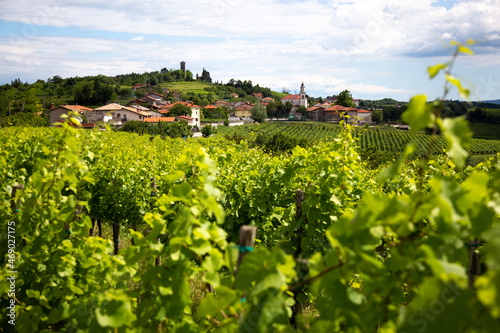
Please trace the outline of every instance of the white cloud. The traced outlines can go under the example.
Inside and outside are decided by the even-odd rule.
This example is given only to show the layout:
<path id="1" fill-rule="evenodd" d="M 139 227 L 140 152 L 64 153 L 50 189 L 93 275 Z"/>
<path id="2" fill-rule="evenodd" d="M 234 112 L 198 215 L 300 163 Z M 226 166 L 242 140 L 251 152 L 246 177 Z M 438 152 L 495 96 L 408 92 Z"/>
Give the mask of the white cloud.
<path id="1" fill-rule="evenodd" d="M 453 39 L 465 40 L 470 37 L 484 42 L 474 48 L 479 55 L 465 63 L 472 68 L 494 66 L 499 64 L 500 28 L 496 21 L 500 14 L 500 0 L 462 0 L 443 7 L 435 0 L 416 1 L 382 0 L 293 1 L 265 0 L 248 1 L 238 0 L 192 1 L 188 3 L 180 0 L 152 1 L 138 7 L 137 1 L 121 0 L 110 2 L 75 0 L 50 0 L 34 3 L 26 0 L 12 2 L 0 1 L 0 20 L 24 23 L 14 38 L 0 38 L 1 79 L 27 75 L 39 77 L 58 75 L 69 76 L 151 71 L 163 68 L 178 68 L 179 60 L 185 60 L 194 74 L 206 66 L 213 78 L 226 81 L 232 78 L 250 79 L 255 83 L 278 90 L 285 87 L 294 92 L 303 80 L 309 89 L 318 93 L 336 93 L 347 88 L 358 94 L 393 94 L 407 95 L 415 88 L 402 87 L 405 74 L 402 70 L 402 66 L 381 70 L 381 65 L 407 58 L 434 57 L 425 62 L 432 65 L 436 55 L 443 55 L 443 43 Z M 62 33 L 65 37 L 45 37 L 42 30 L 45 25 L 69 28 L 91 36 L 101 31 L 103 38 L 75 37 Z M 368 81 L 367 77 L 380 77 L 380 84 L 375 80 Z M 117 37 L 110 33 L 124 33 L 125 38 Z M 393 81 L 383 79 L 392 76 Z"/>

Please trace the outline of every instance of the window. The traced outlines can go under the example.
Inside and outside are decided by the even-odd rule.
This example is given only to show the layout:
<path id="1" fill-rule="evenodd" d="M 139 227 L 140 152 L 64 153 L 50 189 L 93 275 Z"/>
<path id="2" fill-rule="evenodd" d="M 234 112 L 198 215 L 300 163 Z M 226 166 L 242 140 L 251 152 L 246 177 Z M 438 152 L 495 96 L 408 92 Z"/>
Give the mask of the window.
<path id="1" fill-rule="evenodd" d="M 117 116 L 117 118 L 120 118 L 120 113 L 118 113 Z"/>

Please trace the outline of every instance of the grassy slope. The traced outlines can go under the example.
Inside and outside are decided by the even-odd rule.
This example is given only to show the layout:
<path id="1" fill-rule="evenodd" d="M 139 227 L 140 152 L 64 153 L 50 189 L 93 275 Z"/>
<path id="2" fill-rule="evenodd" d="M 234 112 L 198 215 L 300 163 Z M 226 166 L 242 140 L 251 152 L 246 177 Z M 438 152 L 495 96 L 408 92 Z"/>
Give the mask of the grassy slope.
<path id="1" fill-rule="evenodd" d="M 197 93 L 208 93 L 203 89 L 206 87 L 211 87 L 214 85 L 204 82 L 199 81 L 195 81 L 193 82 L 182 82 L 162 83 L 161 86 L 163 88 L 167 88 L 172 91 L 184 93 L 192 92 Z"/>

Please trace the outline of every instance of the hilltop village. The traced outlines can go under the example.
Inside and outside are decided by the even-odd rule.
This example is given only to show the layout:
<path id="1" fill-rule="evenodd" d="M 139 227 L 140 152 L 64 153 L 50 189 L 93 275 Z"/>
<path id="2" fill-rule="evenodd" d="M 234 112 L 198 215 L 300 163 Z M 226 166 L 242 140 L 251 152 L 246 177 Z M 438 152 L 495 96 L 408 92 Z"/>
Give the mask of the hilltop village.
<path id="1" fill-rule="evenodd" d="M 124 104 L 113 102 L 94 108 L 78 104 L 70 104 L 64 103 L 58 106 L 51 103 L 47 111 L 51 123 L 63 121 L 62 115 L 71 112 L 80 114 L 85 127 L 94 127 L 101 123 L 105 123 L 120 127 L 130 121 L 136 121 L 155 124 L 161 122 L 169 123 L 182 121 L 199 130 L 208 119 L 226 120 L 230 124 L 239 124 L 247 122 L 254 122 L 252 111 L 257 106 L 266 111 L 266 120 L 305 120 L 338 123 L 345 114 L 348 121 L 358 124 L 368 124 L 372 122 L 371 111 L 358 108 L 360 101 L 352 98 L 349 106 L 338 104 L 338 97 L 322 99 L 312 105 L 310 103 L 311 99 L 306 95 L 305 83 L 301 83 L 299 94 L 284 94 L 278 98 L 269 96 L 264 92 L 247 94 L 240 96 L 235 91 L 222 98 L 211 103 L 184 96 L 180 92 L 149 83 L 145 84 L 135 83 L 131 89 L 132 100 Z M 195 81 L 207 81 L 207 74 L 210 81 L 209 74 L 204 68 L 202 76 L 196 75 Z M 185 70 L 185 62 L 181 62 L 180 72 L 191 77 L 191 72 Z"/>

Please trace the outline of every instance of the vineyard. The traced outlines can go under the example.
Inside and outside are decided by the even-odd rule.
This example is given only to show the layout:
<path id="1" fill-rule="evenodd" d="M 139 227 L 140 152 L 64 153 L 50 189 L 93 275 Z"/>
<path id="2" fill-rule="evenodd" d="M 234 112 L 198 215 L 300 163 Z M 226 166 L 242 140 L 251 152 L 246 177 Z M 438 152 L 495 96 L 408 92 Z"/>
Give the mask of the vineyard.
<path id="1" fill-rule="evenodd" d="M 470 126 L 474 138 L 489 140 L 500 140 L 500 125 L 496 124 L 478 123 L 471 123 Z"/>
<path id="2" fill-rule="evenodd" d="M 500 158 L 465 167 L 471 136 L 464 118 L 439 119 L 441 102 L 427 103 L 427 95 L 414 96 L 402 116 L 412 129 L 405 137 L 394 131 L 365 131 L 345 126 L 268 124 L 233 129 L 248 140 L 228 140 L 223 136 L 181 139 L 131 133 L 79 129 L 79 121 L 71 117 L 58 128 L 3 128 L 0 132 L 0 238 L 0 262 L 1 331 L 36 332 L 254 332 L 499 332 L 500 328 Z M 304 148 L 297 146 L 285 154 L 272 154 L 248 143 L 260 130 L 270 133 L 285 131 L 291 136 L 303 137 L 318 143 Z M 394 163 L 383 169 L 369 169 L 358 154 L 359 142 L 400 151 Z M 464 90 L 450 74 L 451 62 L 428 68 L 431 78 L 443 69 L 450 83 Z M 416 139 L 426 127 L 442 133 L 403 148 L 403 142 Z M 444 153 L 413 155 L 427 143 Z M 454 56 L 469 49 L 460 43 Z"/>
<path id="3" fill-rule="evenodd" d="M 297 148 L 279 158 L 220 137 L 195 140 L 169 139 L 125 133 L 83 131 L 66 125 L 62 129 L 3 129 L 0 135 L 2 176 L 2 229 L 7 230 L 7 221 L 15 222 L 16 253 L 10 257 L 6 246 L 2 248 L 2 276 L 9 276 L 9 261 L 16 258 L 16 329 L 21 332 L 93 330 L 97 331 L 208 330 L 261 332 L 291 330 L 334 331 L 369 330 L 379 326 L 379 331 L 412 330 L 423 326 L 434 332 L 457 311 L 479 319 L 474 327 L 497 327 L 498 301 L 489 297 L 499 270 L 491 269 L 475 283 L 475 295 L 467 285 L 467 243 L 469 239 L 492 239 L 480 252 L 493 269 L 499 244 L 490 237 L 499 232 L 494 202 L 497 191 L 493 161 L 459 173 L 438 161 L 420 177 L 416 162 L 383 172 L 378 177 L 363 166 L 353 148 L 354 140 L 348 130 L 338 133 L 338 140 L 328 140 L 307 149 Z M 256 225 L 255 243 L 238 247 L 240 226 Z M 458 332 L 471 324 L 473 320 L 451 321 Z M 423 318 L 422 311 L 437 309 L 436 299 L 443 310 L 431 310 L 436 321 Z M 1 321 L 5 324 L 9 318 L 3 306 Z M 9 289 L 2 279 L 2 300 Z M 238 253 L 246 255 L 238 268 Z"/>
<path id="4" fill-rule="evenodd" d="M 219 133 L 223 135 L 231 135 L 236 134 L 249 140 L 261 133 L 267 135 L 272 135 L 276 133 L 283 133 L 291 137 L 298 138 L 303 138 L 311 142 L 326 141 L 330 141 L 335 139 L 339 135 L 341 128 L 336 124 L 301 123 L 279 122 L 269 122 L 259 125 L 244 125 L 233 127 L 219 127 Z M 354 128 L 352 134 L 357 139 L 359 147 L 363 149 L 373 147 L 381 151 L 398 152 L 402 152 L 405 146 L 410 142 L 415 142 L 415 154 L 419 155 L 423 155 L 428 151 L 429 145 L 432 139 L 431 135 L 420 133 L 411 134 L 409 131 L 392 129 L 393 128 L 386 129 Z M 484 139 L 472 139 L 471 145 L 467 149 L 470 155 L 486 155 L 497 154 L 500 150 L 500 141 L 492 140 L 486 140 L 486 138 L 492 138 L 494 132 L 485 132 L 481 126 L 480 130 L 484 133 Z M 439 136 L 434 144 L 434 153 L 442 153 L 446 147 L 446 139 Z M 485 129 L 490 127 L 484 126 Z"/>

